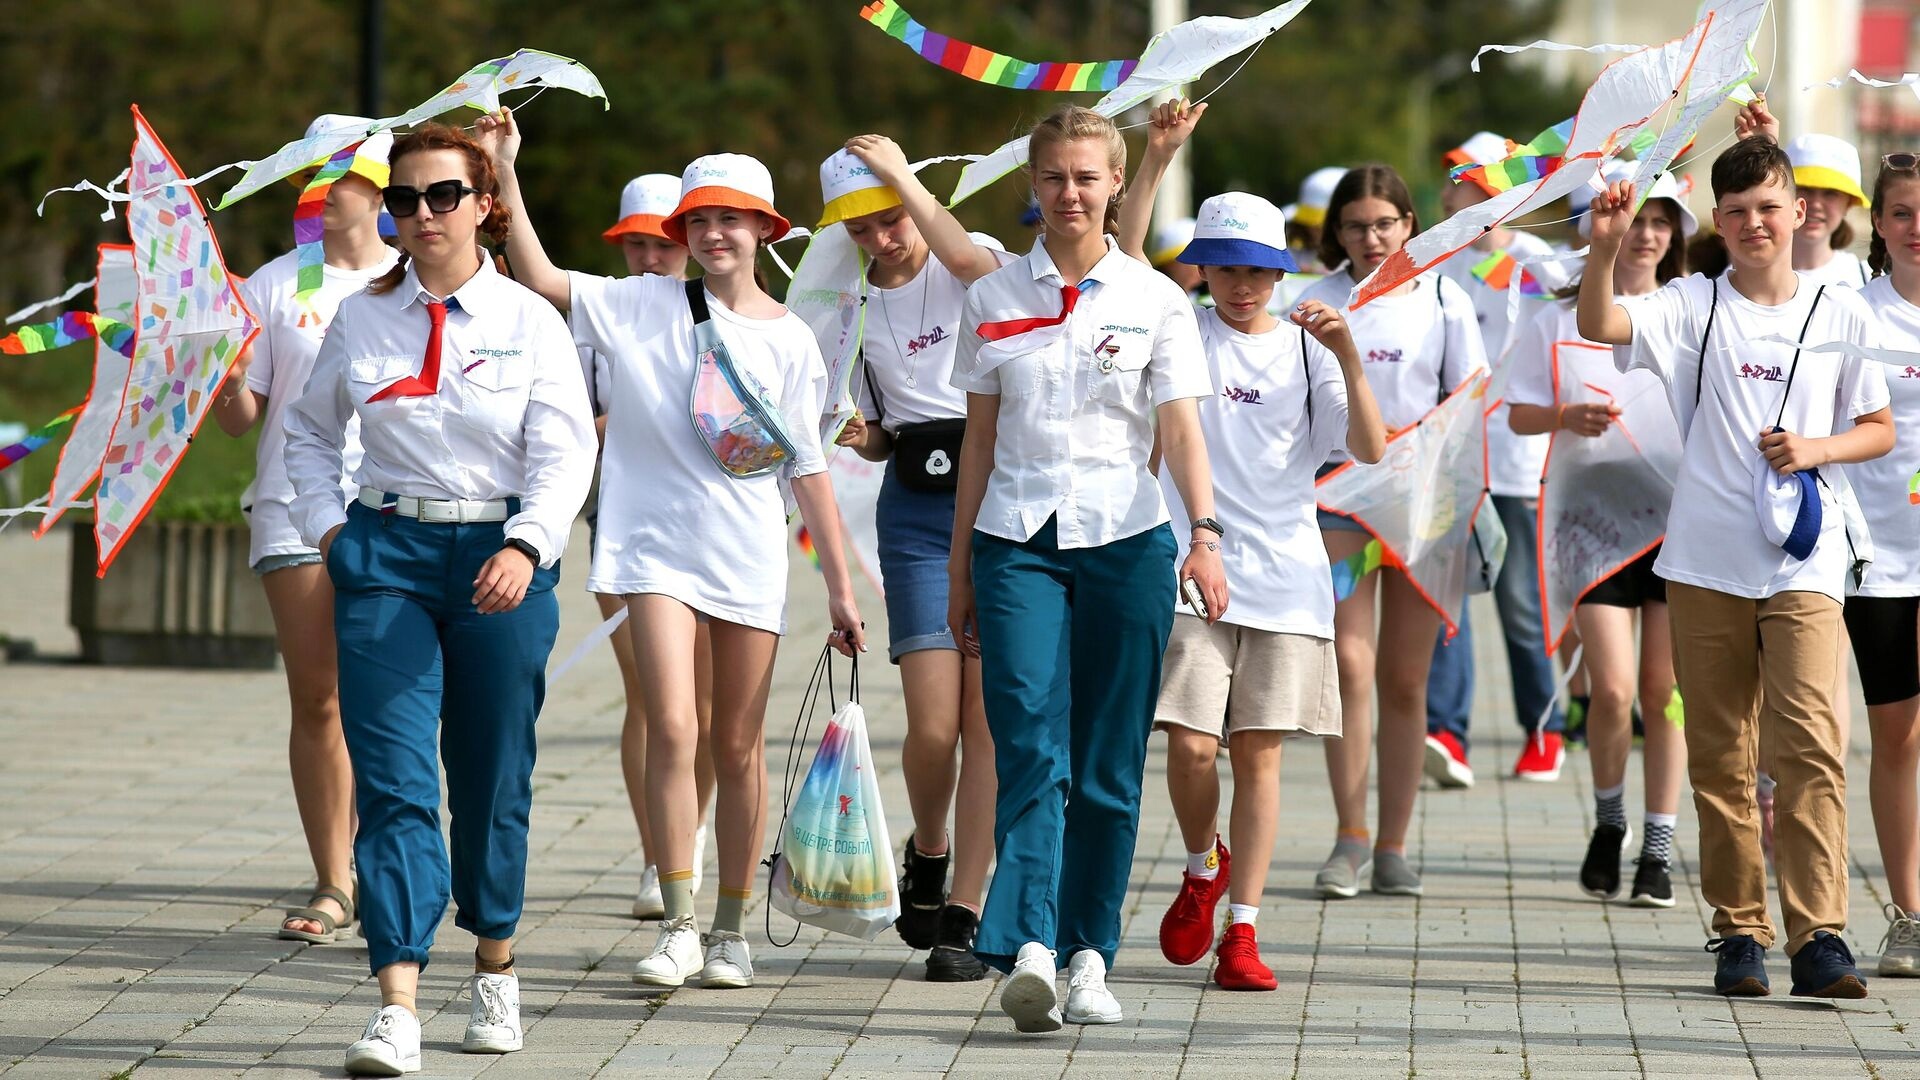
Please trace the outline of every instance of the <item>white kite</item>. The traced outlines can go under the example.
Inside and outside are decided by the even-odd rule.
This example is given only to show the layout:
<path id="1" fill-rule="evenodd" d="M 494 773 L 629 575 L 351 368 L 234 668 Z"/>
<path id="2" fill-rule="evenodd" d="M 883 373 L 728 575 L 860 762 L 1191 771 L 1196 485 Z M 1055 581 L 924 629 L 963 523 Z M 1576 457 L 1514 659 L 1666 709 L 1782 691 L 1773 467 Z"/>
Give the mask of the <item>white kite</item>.
<path id="1" fill-rule="evenodd" d="M 47 497 L 49 510 L 34 534 L 42 537 L 98 475 L 123 401 L 132 360 L 103 339 L 96 339 L 94 368 L 88 396 L 59 457 Z M 133 306 L 137 284 L 131 245 L 103 244 L 98 246 L 97 271 L 94 283 L 96 313 L 127 325 L 134 325 Z"/>
<path id="2" fill-rule="evenodd" d="M 1292 0 L 1244 20 L 1220 16 L 1205 16 L 1184 22 L 1152 38 L 1131 74 L 1090 108 L 1110 119 L 1147 100 L 1191 83 L 1219 62 L 1256 45 L 1294 19 L 1312 0 Z M 954 207 L 1028 162 L 1028 138 L 1023 136 L 1006 144 L 966 166 L 948 205 Z"/>
<path id="3" fill-rule="evenodd" d="M 826 405 L 818 433 L 825 452 L 834 457 L 835 439 L 856 410 L 854 388 L 859 369 L 864 320 L 865 282 L 865 258 L 842 224 L 837 223 L 817 232 L 809 243 L 796 270 L 787 297 L 787 306 L 811 328 L 827 366 L 828 378 Z"/>

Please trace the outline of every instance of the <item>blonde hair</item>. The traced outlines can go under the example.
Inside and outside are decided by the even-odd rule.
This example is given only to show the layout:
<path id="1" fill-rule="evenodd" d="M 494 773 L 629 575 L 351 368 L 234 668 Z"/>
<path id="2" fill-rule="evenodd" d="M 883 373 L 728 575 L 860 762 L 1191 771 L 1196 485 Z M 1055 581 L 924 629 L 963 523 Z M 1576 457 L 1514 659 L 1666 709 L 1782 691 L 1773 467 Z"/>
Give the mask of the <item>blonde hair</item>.
<path id="1" fill-rule="evenodd" d="M 1117 173 L 1124 173 L 1127 161 L 1126 145 L 1116 125 L 1108 118 L 1087 108 L 1073 105 L 1062 105 L 1035 124 L 1029 135 L 1028 162 L 1027 168 L 1030 177 L 1042 149 L 1084 139 L 1097 139 L 1104 143 L 1110 168 Z M 1110 200 L 1105 211 L 1104 230 L 1108 233 L 1118 233 L 1120 207 L 1124 199 L 1125 187 L 1124 180 Z"/>

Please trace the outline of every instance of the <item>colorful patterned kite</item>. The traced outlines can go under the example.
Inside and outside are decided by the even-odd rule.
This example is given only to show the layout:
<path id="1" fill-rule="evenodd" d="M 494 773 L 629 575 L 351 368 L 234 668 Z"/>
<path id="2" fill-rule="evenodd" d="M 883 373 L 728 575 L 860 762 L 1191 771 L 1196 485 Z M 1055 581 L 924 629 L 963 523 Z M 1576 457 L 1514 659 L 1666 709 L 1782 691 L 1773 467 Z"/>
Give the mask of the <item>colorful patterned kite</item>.
<path id="1" fill-rule="evenodd" d="M 1319 507 L 1351 517 L 1381 544 L 1380 564 L 1399 568 L 1444 621 L 1449 638 L 1456 632 L 1464 602 L 1474 524 L 1485 496 L 1485 415 L 1488 405 L 1488 373 L 1480 371 L 1418 422 L 1390 437 L 1384 458 L 1372 466 L 1349 461 L 1316 483 Z"/>
<path id="2" fill-rule="evenodd" d="M 1546 299 L 1551 295 L 1546 287 L 1510 253 L 1504 250 L 1490 254 L 1471 268 L 1472 276 L 1494 291 L 1505 291 L 1514 286 L 1517 280 L 1519 294 L 1527 298 Z"/>
<path id="3" fill-rule="evenodd" d="M 1111 119 L 1142 102 L 1191 83 L 1217 63 L 1254 46 L 1293 20 L 1312 0 L 1289 0 L 1256 16 L 1240 19 L 1210 15 L 1190 20 L 1153 37 L 1132 73 L 1090 108 Z M 955 206 L 1028 162 L 1028 139 L 1021 136 L 966 166 L 948 205 Z"/>
<path id="4" fill-rule="evenodd" d="M 297 260 L 295 299 L 303 309 L 311 310 L 313 297 L 324 286 L 324 219 L 327 197 L 334 183 L 347 174 L 364 139 L 343 148 L 327 160 L 303 190 L 297 201 L 294 216 L 294 226 Z"/>
<path id="5" fill-rule="evenodd" d="M 314 162 L 331 160 L 337 152 L 379 131 L 416 125 L 463 106 L 489 112 L 500 108 L 502 92 L 532 87 L 566 89 L 606 101 L 606 95 L 595 75 L 577 60 L 537 50 L 521 49 L 512 55 L 478 64 L 453 84 L 407 113 L 373 122 L 365 130 L 338 128 L 290 142 L 267 160 L 249 163 L 241 180 L 225 194 L 215 209 L 222 209 L 282 179 L 311 167 Z"/>
<path id="6" fill-rule="evenodd" d="M 1646 49 L 1610 63 L 1587 92 L 1567 134 L 1561 164 L 1541 178 L 1523 182 L 1454 215 L 1411 240 L 1354 289 L 1351 301 L 1356 308 L 1402 285 L 1441 262 L 1503 222 L 1548 205 L 1590 184 L 1605 161 L 1634 146 L 1635 139 L 1669 103 L 1680 103 L 1660 137 L 1635 163 L 1634 180 L 1643 188 L 1667 168 L 1713 110 L 1732 97 L 1743 96 L 1754 73 L 1750 46 L 1761 25 L 1767 0 L 1712 0 L 1687 35 L 1659 47 Z"/>
<path id="7" fill-rule="evenodd" d="M 216 238 L 195 193 L 136 105 L 132 110 L 136 128 L 129 185 L 128 224 L 135 256 L 136 292 L 134 319 L 136 338 L 125 394 L 102 464 L 95 500 L 99 573 L 103 576 L 129 535 L 142 520 L 180 462 L 236 355 L 249 344 L 259 327 L 226 270 Z"/>
<path id="8" fill-rule="evenodd" d="M 108 342 L 96 340 L 93 376 L 88 396 L 63 447 L 47 496 L 48 508 L 35 534 L 43 536 L 99 475 L 100 468 L 124 395 L 131 363 L 131 348 L 124 354 L 112 348 Z M 131 325 L 137 285 L 131 245 L 99 245 L 94 290 L 95 310 L 104 318 Z"/>
<path id="9" fill-rule="evenodd" d="M 0 338 L 0 354 L 23 355 L 55 350 L 82 341 L 97 338 L 115 351 L 131 357 L 133 329 L 125 323 L 90 312 L 71 311 L 50 322 L 23 326 L 12 334 Z"/>
<path id="10" fill-rule="evenodd" d="M 0 472 L 50 443 L 60 429 L 71 423 L 84 406 L 75 406 L 29 434 L 19 442 L 5 446 L 0 446 Z"/>
<path id="11" fill-rule="evenodd" d="M 1137 60 L 1115 60 L 1078 63 L 1068 62 L 1027 62 L 933 32 L 915 20 L 894 0 L 875 0 L 860 11 L 862 18 L 918 53 L 923 59 L 972 80 L 1013 89 L 1052 91 L 1113 91 L 1141 62 Z"/>

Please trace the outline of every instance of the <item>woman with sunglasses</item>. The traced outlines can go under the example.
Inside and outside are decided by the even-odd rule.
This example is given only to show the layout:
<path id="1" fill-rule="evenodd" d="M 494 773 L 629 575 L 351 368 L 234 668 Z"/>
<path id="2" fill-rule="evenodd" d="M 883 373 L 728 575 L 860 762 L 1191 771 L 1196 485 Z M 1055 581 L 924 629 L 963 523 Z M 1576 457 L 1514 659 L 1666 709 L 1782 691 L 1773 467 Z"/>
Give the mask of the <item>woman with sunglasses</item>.
<path id="1" fill-rule="evenodd" d="M 1440 617 L 1404 572 L 1385 566 L 1364 578 L 1335 608 L 1335 644 L 1343 717 L 1342 738 L 1324 744 L 1338 822 L 1336 845 L 1315 879 L 1324 898 L 1354 898 L 1369 875 L 1374 893 L 1420 896 L 1423 884 L 1406 856 L 1406 838 L 1421 777 L 1426 738 L 1426 691 Z M 1366 378 L 1390 433 L 1415 424 L 1486 363 L 1474 305 L 1465 292 L 1438 273 L 1428 273 L 1348 314 L 1350 331 L 1366 365 Z M 1300 297 L 1344 310 L 1350 291 L 1418 232 L 1418 222 L 1405 181 L 1390 167 L 1371 163 L 1349 171 L 1334 188 L 1321 241 L 1321 260 L 1336 269 Z M 1330 561 L 1338 563 L 1364 549 L 1371 536 L 1352 518 L 1321 511 L 1320 525 Z M 1366 803 L 1376 677 L 1379 691 L 1379 835 L 1373 839 L 1367 827 Z M 1321 473 L 1346 465 L 1349 454 L 1338 449 Z"/>
<path id="2" fill-rule="evenodd" d="M 1883 458 L 1845 466 L 1876 550 L 1856 595 L 1846 598 L 1843 612 L 1861 679 L 1871 735 L 1870 804 L 1891 898 L 1885 909 L 1890 924 L 1880 949 L 1879 975 L 1920 977 L 1920 798 L 1915 779 L 1920 776 L 1920 573 L 1920 368 L 1888 370 L 1888 384 L 1896 431 L 1895 448 Z M 1879 319 L 1883 347 L 1920 352 L 1920 156 L 1903 152 L 1887 155 L 1873 189 L 1869 264 L 1875 276 L 1860 292 Z"/>
<path id="3" fill-rule="evenodd" d="M 457 907 L 456 924 L 478 937 L 464 1052 L 504 1054 L 523 1043 L 512 944 L 522 907 L 537 718 L 558 623 L 558 563 L 591 480 L 594 428 L 579 364 L 564 324 L 542 298 L 498 273 L 475 241 L 504 242 L 510 214 L 497 200 L 497 179 L 485 152 L 463 131 L 428 123 L 396 142 L 385 200 L 402 248 L 400 265 L 339 306 L 304 394 L 287 414 L 287 466 L 295 494 L 290 515 L 303 538 L 320 550 L 335 589 L 342 725 L 354 769 L 360 824 L 355 845 L 369 963 L 380 984 L 382 1005 L 346 1054 L 349 1073 L 393 1076 L 420 1068 L 420 1027 L 414 1011 L 418 980 L 450 894 Z M 347 426 L 357 418 L 365 454 L 351 477 L 360 487 L 350 506 L 341 478 Z M 445 762 L 451 853 L 440 834 L 440 760 Z"/>
<path id="4" fill-rule="evenodd" d="M 570 315 L 575 341 L 609 356 L 611 380 L 599 537 L 588 588 L 626 597 L 648 720 L 647 791 L 666 919 L 652 951 L 635 965 L 633 981 L 650 987 L 677 987 L 696 977 L 705 988 L 746 988 L 755 980 L 743 922 L 760 856 L 767 793 L 763 730 L 774 656 L 786 626 L 788 536 L 783 477 L 817 546 L 828 590 L 832 646 L 849 656 L 865 648 L 818 429 L 825 406 L 826 370 L 808 325 L 765 292 L 757 278 L 757 255 L 791 226 L 774 208 L 771 176 L 763 164 L 745 155 L 717 154 L 695 159 L 683 173 L 679 202 L 661 224 L 668 237 L 686 244 L 704 272 L 698 287 L 656 274 L 614 279 L 558 269 L 548 258 L 523 213 L 508 248 L 522 281 Z M 719 894 L 714 921 L 703 936 L 695 920 L 690 883 L 697 807 L 694 784 L 696 632 L 703 619 L 712 635 L 714 677 L 712 744 L 715 769 Z M 732 455 L 688 414 L 721 352 L 757 386 L 760 415 L 746 434 L 762 467 L 735 470 Z M 519 198 L 511 167 L 522 141 L 510 109 L 480 119 L 476 134 L 503 172 L 510 206 Z"/>
<path id="5" fill-rule="evenodd" d="M 382 132 L 363 141 L 347 169 L 325 192 L 320 235 L 321 274 L 317 287 L 301 281 L 302 250 L 289 251 L 259 269 L 240 286 L 263 328 L 249 349 L 239 356 L 215 402 L 212 415 L 223 431 L 238 439 L 259 424 L 255 475 L 246 509 L 250 532 L 249 562 L 266 595 L 284 665 L 292 711 L 288 749 L 295 799 L 318 881 L 305 907 L 289 910 L 278 931 L 279 938 L 325 944 L 349 933 L 356 913 L 353 893 L 353 774 L 341 728 L 333 629 L 334 596 L 318 551 L 301 538 L 288 513 L 294 494 L 286 469 L 284 413 L 305 387 L 328 326 L 341 302 L 393 267 L 396 257 L 379 232 L 380 197 L 387 180 L 392 135 Z M 307 134 L 371 123 L 361 118 L 329 115 L 316 118 Z M 357 424 L 345 431 L 344 459 L 350 471 L 360 454 Z M 318 163 L 294 178 L 305 188 L 319 168 Z"/>

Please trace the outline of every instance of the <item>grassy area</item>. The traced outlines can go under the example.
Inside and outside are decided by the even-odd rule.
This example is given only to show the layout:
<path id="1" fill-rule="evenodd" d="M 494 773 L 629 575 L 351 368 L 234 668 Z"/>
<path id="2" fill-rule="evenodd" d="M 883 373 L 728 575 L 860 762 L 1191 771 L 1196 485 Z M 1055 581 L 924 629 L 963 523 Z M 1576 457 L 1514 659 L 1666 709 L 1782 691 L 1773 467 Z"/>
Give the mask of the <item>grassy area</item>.
<path id="1" fill-rule="evenodd" d="M 205 422 L 151 514 L 153 520 L 243 521 L 238 509 L 239 496 L 253 475 L 256 433 L 238 440 L 229 438 L 210 419 Z M 0 422 L 18 422 L 34 429 L 85 399 L 91 379 L 93 345 L 89 342 L 48 353 L 0 357 Z M 65 435 L 9 469 L 19 473 L 24 500 L 46 494 Z"/>

